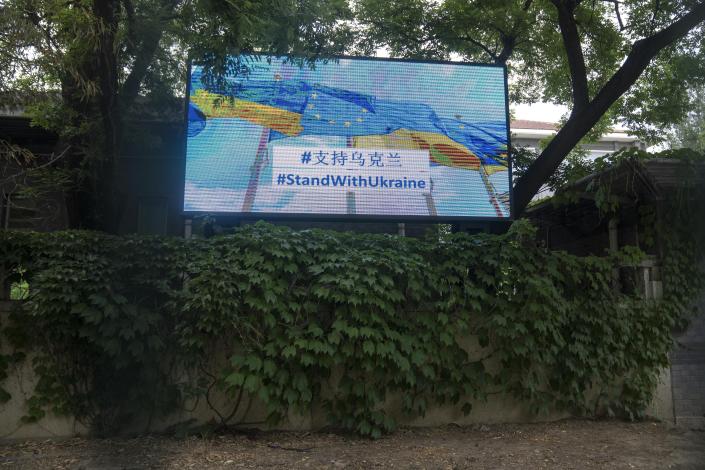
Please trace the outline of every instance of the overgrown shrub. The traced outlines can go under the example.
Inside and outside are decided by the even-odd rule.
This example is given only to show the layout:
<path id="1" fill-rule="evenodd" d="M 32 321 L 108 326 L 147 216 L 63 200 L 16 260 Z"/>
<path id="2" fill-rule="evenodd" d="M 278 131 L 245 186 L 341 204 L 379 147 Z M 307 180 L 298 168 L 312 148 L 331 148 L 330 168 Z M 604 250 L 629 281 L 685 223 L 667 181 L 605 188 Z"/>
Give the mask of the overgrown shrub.
<path id="1" fill-rule="evenodd" d="M 290 410 L 305 412 L 315 403 L 324 405 L 330 425 L 374 437 L 393 430 L 396 423 L 384 409 L 385 401 L 398 392 L 405 412 L 417 417 L 433 404 L 452 403 L 469 413 L 472 402 L 502 391 L 529 402 L 537 412 L 554 407 L 588 415 L 603 410 L 639 417 L 649 400 L 661 367 L 667 365 L 672 327 L 686 315 L 686 298 L 680 303 L 647 301 L 615 291 L 611 280 L 615 263 L 638 259 L 639 253 L 630 250 L 602 258 L 581 258 L 536 247 L 532 226 L 518 221 L 506 235 L 451 235 L 440 241 L 314 230 L 296 231 L 261 223 L 238 229 L 234 234 L 205 240 L 146 237 L 119 237 L 89 232 L 28 233 L 0 232 L 0 253 L 6 270 L 22 264 L 31 294 L 5 333 L 17 348 L 37 353 L 33 363 L 41 378 L 29 402 L 27 419 L 40 419 L 47 410 L 72 414 L 100 434 L 113 433 L 174 409 L 194 395 L 208 400 L 222 425 L 230 423 L 249 395 L 264 401 L 271 423 L 285 418 Z M 210 399 L 217 388 L 232 398 L 232 409 L 222 410 Z M 222 368 L 213 357 L 227 358 Z M 689 285 L 701 282 L 698 272 Z"/>

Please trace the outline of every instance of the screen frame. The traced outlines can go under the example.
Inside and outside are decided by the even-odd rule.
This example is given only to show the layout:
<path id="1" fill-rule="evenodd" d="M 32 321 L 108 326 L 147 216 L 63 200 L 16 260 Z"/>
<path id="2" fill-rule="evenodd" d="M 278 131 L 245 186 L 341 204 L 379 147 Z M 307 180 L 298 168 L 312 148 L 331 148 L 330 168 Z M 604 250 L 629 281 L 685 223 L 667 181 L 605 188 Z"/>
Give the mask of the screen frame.
<path id="1" fill-rule="evenodd" d="M 191 86 L 191 74 L 193 65 L 201 65 L 188 58 L 187 63 L 187 72 L 183 116 L 183 179 L 181 195 L 181 215 L 186 218 L 195 218 L 208 215 L 213 217 L 242 220 L 268 220 L 279 221 L 294 220 L 303 221 L 307 220 L 316 221 L 345 222 L 403 222 L 430 223 L 494 222 L 510 222 L 514 220 L 514 199 L 512 179 L 513 163 L 509 108 L 508 73 L 506 64 L 452 61 L 444 60 L 423 60 L 399 58 L 372 57 L 341 55 L 332 55 L 318 58 L 315 60 L 336 60 L 340 59 L 361 60 L 388 62 L 442 64 L 449 64 L 461 66 L 501 68 L 503 72 L 505 104 L 505 117 L 507 136 L 507 152 L 509 191 L 509 201 L 510 213 L 508 217 L 421 215 L 332 214 L 296 213 L 286 213 L 219 211 L 193 211 L 184 209 L 188 139 L 188 117 Z M 278 54 L 262 52 L 253 52 L 239 54 L 266 57 L 284 57 L 305 58 L 292 54 Z"/>

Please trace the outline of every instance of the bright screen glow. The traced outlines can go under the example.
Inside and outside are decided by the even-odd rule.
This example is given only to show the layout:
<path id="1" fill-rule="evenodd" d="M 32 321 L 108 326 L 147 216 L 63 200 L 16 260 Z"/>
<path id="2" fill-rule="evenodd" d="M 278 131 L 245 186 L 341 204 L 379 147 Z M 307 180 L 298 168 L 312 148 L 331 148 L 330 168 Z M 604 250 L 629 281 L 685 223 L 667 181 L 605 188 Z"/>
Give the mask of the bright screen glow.
<path id="1" fill-rule="evenodd" d="M 239 72 L 227 77 L 223 84 L 208 86 L 202 78 L 202 67 L 193 65 L 190 74 L 184 208 L 187 212 L 231 213 L 257 215 L 274 214 L 347 217 L 426 218 L 434 220 L 468 218 L 509 218 L 510 177 L 507 153 L 508 129 L 504 69 L 496 66 L 343 58 L 301 67 L 284 58 L 241 56 Z"/>

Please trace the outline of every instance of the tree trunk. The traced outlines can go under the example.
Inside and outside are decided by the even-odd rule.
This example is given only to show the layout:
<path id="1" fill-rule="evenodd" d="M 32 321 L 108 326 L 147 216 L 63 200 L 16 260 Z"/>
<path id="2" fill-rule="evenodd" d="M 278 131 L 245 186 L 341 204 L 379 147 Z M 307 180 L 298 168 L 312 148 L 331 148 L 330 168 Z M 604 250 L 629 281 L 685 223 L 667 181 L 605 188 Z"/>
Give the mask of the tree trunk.
<path id="1" fill-rule="evenodd" d="M 666 28 L 647 38 L 635 42 L 626 60 L 595 97 L 586 106 L 575 109 L 568 120 L 514 187 L 513 200 L 514 216 L 520 216 L 528 204 L 569 153 L 609 109 L 638 79 L 654 57 L 663 49 L 677 41 L 705 19 L 705 1 L 694 7 L 691 11 Z"/>
<path id="2" fill-rule="evenodd" d="M 98 167 L 97 181 L 100 225 L 103 230 L 113 233 L 117 232 L 120 220 L 118 207 L 119 201 L 115 185 L 116 169 L 116 159 L 118 151 L 120 120 L 118 101 L 118 72 L 115 41 L 117 30 L 119 2 L 115 0 L 94 0 L 93 12 L 96 18 L 101 24 L 99 39 L 97 61 L 97 77 L 100 91 L 97 98 L 102 130 L 101 143 L 98 147 L 101 161 Z"/>

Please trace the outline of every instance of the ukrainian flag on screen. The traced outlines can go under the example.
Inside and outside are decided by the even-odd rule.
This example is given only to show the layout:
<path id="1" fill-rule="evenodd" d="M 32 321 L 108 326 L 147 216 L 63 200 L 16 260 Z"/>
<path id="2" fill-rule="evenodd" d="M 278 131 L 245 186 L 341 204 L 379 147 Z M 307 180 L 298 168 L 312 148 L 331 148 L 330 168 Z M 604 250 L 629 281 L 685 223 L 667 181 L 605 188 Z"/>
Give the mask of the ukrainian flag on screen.
<path id="1" fill-rule="evenodd" d="M 418 148 L 429 148 L 433 163 L 475 169 L 481 164 L 501 170 L 506 167 L 506 122 L 469 123 L 459 119 L 440 118 L 431 106 L 419 103 L 382 100 L 374 96 L 297 80 L 245 80 L 234 83 L 234 89 L 227 93 L 214 89 L 199 89 L 192 92 L 189 115 L 189 135 L 200 132 L 208 118 L 226 117 L 243 119 L 271 129 L 270 140 L 302 135 L 360 137 L 377 136 L 376 144 L 391 145 L 401 139 L 409 139 Z"/>

